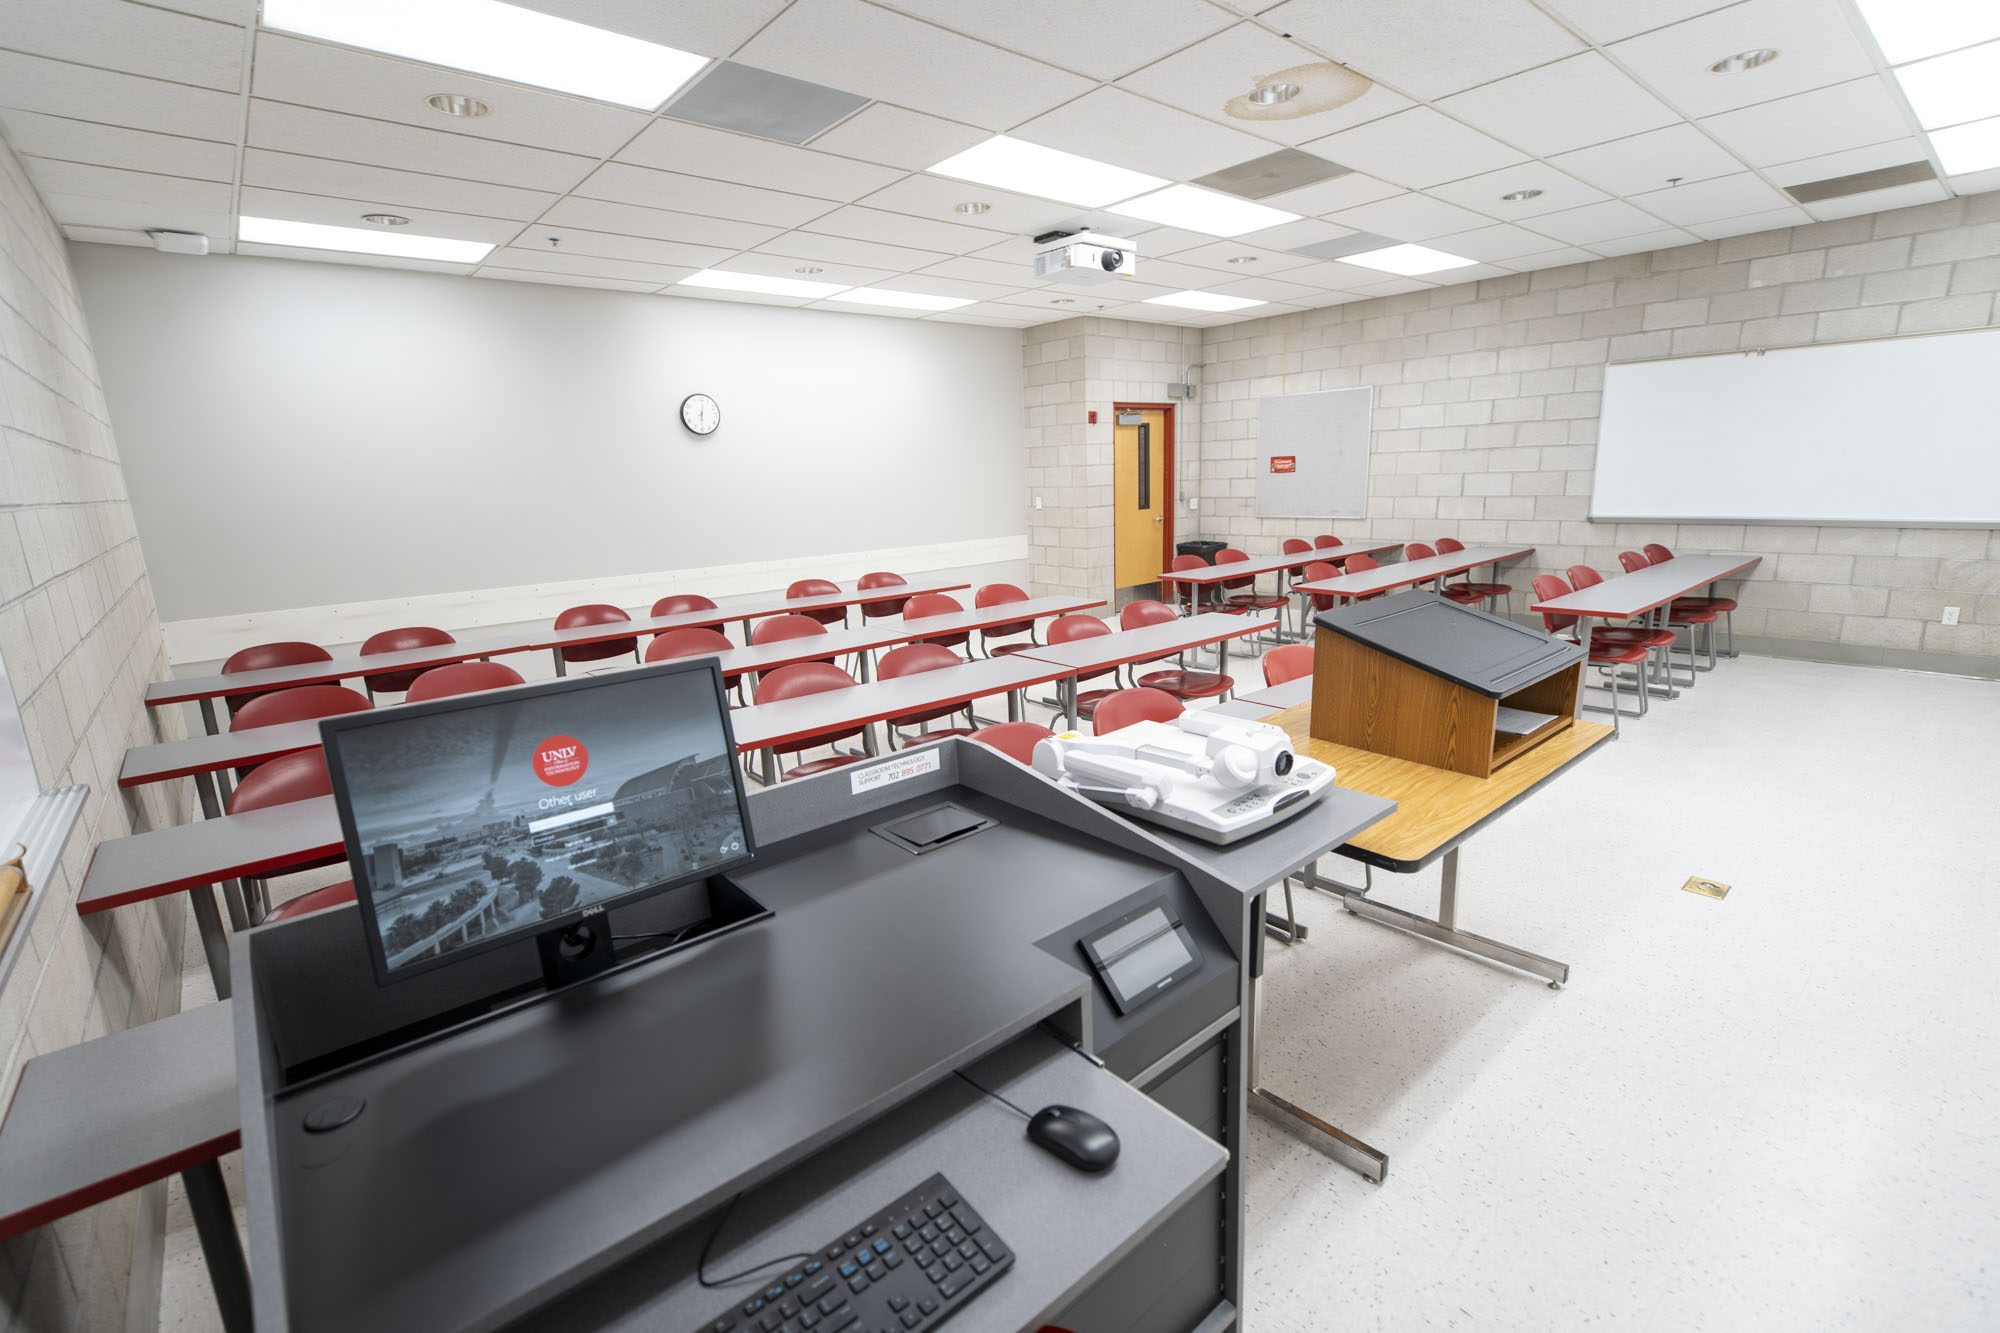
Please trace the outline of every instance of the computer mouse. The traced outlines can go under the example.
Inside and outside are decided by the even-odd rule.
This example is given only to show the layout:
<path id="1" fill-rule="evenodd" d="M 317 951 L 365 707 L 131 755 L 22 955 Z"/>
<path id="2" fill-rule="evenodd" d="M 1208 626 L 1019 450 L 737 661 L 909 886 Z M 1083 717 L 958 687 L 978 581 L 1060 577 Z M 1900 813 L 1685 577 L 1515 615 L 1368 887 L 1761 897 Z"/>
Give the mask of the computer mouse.
<path id="1" fill-rule="evenodd" d="M 1099 1172 L 1111 1168 L 1120 1152 L 1120 1139 L 1111 1127 L 1095 1115 L 1071 1106 L 1057 1104 L 1045 1107 L 1030 1119 L 1026 1132 L 1029 1140 L 1072 1166 L 1084 1171 Z"/>

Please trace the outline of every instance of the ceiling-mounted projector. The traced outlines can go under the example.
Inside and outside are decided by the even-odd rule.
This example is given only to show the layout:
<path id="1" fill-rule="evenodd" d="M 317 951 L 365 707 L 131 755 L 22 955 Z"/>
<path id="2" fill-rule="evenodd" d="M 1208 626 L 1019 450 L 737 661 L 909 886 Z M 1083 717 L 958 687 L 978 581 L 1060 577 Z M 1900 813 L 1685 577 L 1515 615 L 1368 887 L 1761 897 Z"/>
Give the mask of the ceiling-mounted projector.
<path id="1" fill-rule="evenodd" d="M 1036 238 L 1039 247 L 1035 260 L 1035 277 L 1039 280 L 1091 283 L 1134 274 L 1136 270 L 1136 249 L 1133 241 L 1084 231 L 1072 233 L 1046 233 Z"/>

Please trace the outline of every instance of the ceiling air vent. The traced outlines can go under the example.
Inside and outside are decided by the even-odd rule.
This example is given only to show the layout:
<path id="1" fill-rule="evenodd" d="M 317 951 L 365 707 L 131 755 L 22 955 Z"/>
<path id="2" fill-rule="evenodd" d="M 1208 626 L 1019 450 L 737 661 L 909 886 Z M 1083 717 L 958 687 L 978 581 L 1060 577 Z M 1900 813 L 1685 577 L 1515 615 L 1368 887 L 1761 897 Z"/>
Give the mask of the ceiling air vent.
<path id="1" fill-rule="evenodd" d="M 865 106 L 869 100 L 850 93 L 733 62 L 722 61 L 675 99 L 664 112 L 668 117 L 799 145 Z"/>
<path id="2" fill-rule="evenodd" d="M 1930 161 L 1917 161 L 1849 175 L 1783 187 L 1796 202 L 1806 204 L 1871 192 L 1896 186 L 1929 181 L 1937 179 Z"/>
<path id="3" fill-rule="evenodd" d="M 1284 149 L 1218 171 L 1194 180 L 1193 184 L 1248 199 L 1255 200 L 1349 174 L 1352 169 L 1297 149 Z"/>

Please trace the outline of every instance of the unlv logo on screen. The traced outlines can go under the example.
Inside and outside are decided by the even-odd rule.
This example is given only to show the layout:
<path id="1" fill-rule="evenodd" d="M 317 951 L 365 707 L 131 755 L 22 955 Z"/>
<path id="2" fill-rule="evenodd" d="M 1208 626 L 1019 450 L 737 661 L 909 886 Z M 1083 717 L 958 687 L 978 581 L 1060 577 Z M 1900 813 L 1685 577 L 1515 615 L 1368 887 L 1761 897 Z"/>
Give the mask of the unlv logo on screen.
<path id="1" fill-rule="evenodd" d="M 584 776 L 588 762 L 588 751 L 576 738 L 566 735 L 554 735 L 537 745 L 532 762 L 536 776 L 545 783 L 554 786 L 568 786 Z"/>

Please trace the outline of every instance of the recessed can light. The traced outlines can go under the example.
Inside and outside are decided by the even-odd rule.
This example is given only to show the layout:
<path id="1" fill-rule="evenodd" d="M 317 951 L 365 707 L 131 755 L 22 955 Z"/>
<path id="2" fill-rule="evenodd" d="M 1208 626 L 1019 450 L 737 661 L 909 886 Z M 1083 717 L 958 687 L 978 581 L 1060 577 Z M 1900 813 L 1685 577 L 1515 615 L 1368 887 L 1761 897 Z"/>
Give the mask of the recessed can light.
<path id="1" fill-rule="evenodd" d="M 1544 192 L 1539 188 L 1527 188 L 1509 192 L 1501 196 L 1502 201 L 1509 202 L 1523 202 L 1540 197 Z"/>
<path id="2" fill-rule="evenodd" d="M 807 275 L 817 274 L 823 271 L 822 267 L 816 266 L 801 266 L 794 269 L 796 273 Z"/>
<path id="3" fill-rule="evenodd" d="M 409 225 L 410 219 L 403 216 L 386 213 L 371 213 L 362 215 L 361 220 L 372 225 L 387 227 L 397 227 Z"/>
<path id="4" fill-rule="evenodd" d="M 1252 104 L 1258 106 L 1272 106 L 1287 102 L 1298 96 L 1302 90 L 1298 84 L 1286 82 L 1272 82 L 1258 87 L 1247 95 L 1247 100 Z"/>
<path id="5" fill-rule="evenodd" d="M 1226 263 L 1235 264 L 1253 263 L 1258 262 L 1258 256 L 1248 255 L 1227 257 Z"/>
<path id="6" fill-rule="evenodd" d="M 965 215 L 977 215 L 984 214 L 990 211 L 991 205 L 985 202 L 971 201 L 959 203 L 954 206 L 954 212 Z"/>
<path id="7" fill-rule="evenodd" d="M 1775 48 L 1759 48 L 1737 53 L 1715 62 L 1709 66 L 1709 72 L 1724 74 L 1740 72 L 1760 67 L 1776 59 L 1781 52 Z"/>
<path id="8" fill-rule="evenodd" d="M 453 93 L 439 93 L 428 96 L 425 100 L 428 106 L 443 114 L 458 117 L 481 117 L 490 113 L 491 107 L 482 101 L 468 95 Z"/>

